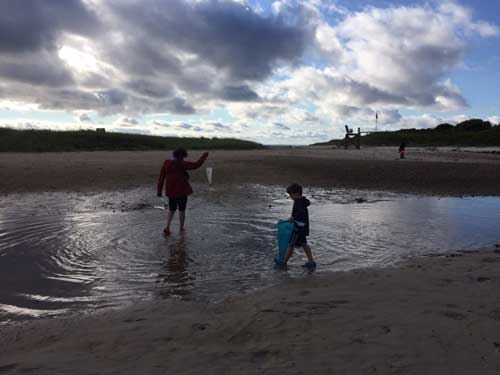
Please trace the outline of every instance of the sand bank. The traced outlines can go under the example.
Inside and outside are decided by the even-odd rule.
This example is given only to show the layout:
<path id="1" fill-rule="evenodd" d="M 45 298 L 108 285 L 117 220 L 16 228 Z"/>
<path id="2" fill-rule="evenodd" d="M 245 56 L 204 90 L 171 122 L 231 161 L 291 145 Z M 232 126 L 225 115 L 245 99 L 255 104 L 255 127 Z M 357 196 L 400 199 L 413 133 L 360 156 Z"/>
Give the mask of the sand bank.
<path id="1" fill-rule="evenodd" d="M 407 149 L 407 160 L 399 160 L 396 149 L 383 147 L 354 150 L 333 149 L 329 147 L 304 147 L 245 151 L 212 151 L 206 165 L 214 168 L 214 184 L 242 184 L 249 183 L 286 185 L 295 180 L 305 186 L 319 186 L 329 188 L 349 188 L 443 195 L 500 195 L 500 154 L 484 154 L 453 151 L 449 149 Z M 22 154 L 6 153 L 0 154 L 0 193 L 48 191 L 111 191 L 147 185 L 153 189 L 163 160 L 171 155 L 167 152 L 151 151 L 95 152 Z M 206 180 L 205 173 L 192 172 L 193 183 Z M 196 158 L 202 153 L 193 151 L 189 158 Z"/>
<path id="2" fill-rule="evenodd" d="M 170 300 L 160 303 L 139 305 L 122 311 L 107 312 L 92 316 L 29 322 L 0 327 L 0 373 L 73 374 L 257 374 L 427 374 L 500 374 L 500 279 L 498 272 L 500 254 L 499 249 L 453 256 L 412 259 L 396 268 L 359 270 L 327 275 L 314 274 L 302 279 L 291 279 L 281 285 L 217 304 L 203 304 Z"/>

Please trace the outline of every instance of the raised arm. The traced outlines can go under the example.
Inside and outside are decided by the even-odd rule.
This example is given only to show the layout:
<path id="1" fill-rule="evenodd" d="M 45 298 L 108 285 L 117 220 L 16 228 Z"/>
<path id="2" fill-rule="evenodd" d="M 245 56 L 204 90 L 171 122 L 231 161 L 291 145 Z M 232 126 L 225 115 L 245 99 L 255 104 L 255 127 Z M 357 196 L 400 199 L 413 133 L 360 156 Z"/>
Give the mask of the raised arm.
<path id="1" fill-rule="evenodd" d="M 195 162 L 183 161 L 182 163 L 182 167 L 183 165 L 184 169 L 189 170 L 196 169 L 202 166 L 202 165 L 209 155 L 208 152 L 206 152 L 198 159 L 199 160 Z"/>

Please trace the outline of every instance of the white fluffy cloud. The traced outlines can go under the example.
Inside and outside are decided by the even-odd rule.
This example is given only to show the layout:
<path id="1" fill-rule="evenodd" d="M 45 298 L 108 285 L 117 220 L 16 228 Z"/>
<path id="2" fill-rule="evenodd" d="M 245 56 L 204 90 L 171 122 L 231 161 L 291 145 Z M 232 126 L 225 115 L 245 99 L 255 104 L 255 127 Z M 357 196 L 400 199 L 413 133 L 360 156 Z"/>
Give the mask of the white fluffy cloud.
<path id="1" fill-rule="evenodd" d="M 446 77 L 452 70 L 462 65 L 467 46 L 467 37 L 476 34 L 483 37 L 500 35 L 498 27 L 482 22 L 473 22 L 471 14 L 469 10 L 454 3 L 447 2 L 436 8 L 430 6 L 371 8 L 365 11 L 349 14 L 340 24 L 333 26 L 324 23 L 317 29 L 316 39 L 325 57 L 329 59 L 330 67 L 321 72 L 338 91 L 338 79 L 332 81 L 332 71 L 343 80 L 345 89 L 336 94 L 343 105 L 346 100 L 352 100 L 359 105 L 385 104 L 408 108 L 426 108 L 446 111 L 460 109 L 466 107 L 466 101 L 459 89 Z"/>
<path id="2" fill-rule="evenodd" d="M 496 115 L 498 116 L 491 116 L 486 119 L 486 120 L 491 122 L 494 125 L 500 125 L 500 115 Z"/>

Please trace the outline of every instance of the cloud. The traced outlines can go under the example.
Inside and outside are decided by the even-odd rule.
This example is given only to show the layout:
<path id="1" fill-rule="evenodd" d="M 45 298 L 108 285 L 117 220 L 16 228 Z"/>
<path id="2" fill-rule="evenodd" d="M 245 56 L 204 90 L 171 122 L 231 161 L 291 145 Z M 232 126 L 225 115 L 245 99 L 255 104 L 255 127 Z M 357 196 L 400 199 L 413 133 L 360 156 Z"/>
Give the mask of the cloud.
<path id="1" fill-rule="evenodd" d="M 52 88 L 67 88 L 74 84 L 73 73 L 58 55 L 59 42 L 64 35 L 69 34 L 92 38 L 98 36 L 101 29 L 101 24 L 95 13 L 80 0 L 54 1 L 43 2 L 35 0 L 16 1 L 12 0 L 5 0 L 0 2 L 0 78 L 3 86 L 0 90 L 2 96 L 9 99 L 49 106 L 51 101 L 57 102 L 58 98 L 49 99 L 50 93 L 58 93 Z M 44 88 L 50 88 L 49 92 L 39 95 Z"/>
<path id="2" fill-rule="evenodd" d="M 201 1 L 175 0 L 166 1 L 154 0 L 107 1 L 81 0 L 52 1 L 44 3 L 34 0 L 19 1 L 5 0 L 0 5 L 0 74 L 3 82 L 0 86 L 0 94 L 8 99 L 36 103 L 42 107 L 75 111 L 92 109 L 103 115 L 115 114 L 160 113 L 193 114 L 215 101 L 242 102 L 259 100 L 251 85 L 269 78 L 276 68 L 285 64 L 299 64 L 312 34 L 310 28 L 298 18 L 293 22 L 278 15 L 270 16 L 255 11 L 245 3 L 220 0 Z"/>
<path id="3" fill-rule="evenodd" d="M 259 99 L 258 95 L 246 85 L 241 86 L 227 86 L 223 88 L 221 98 L 222 98 L 228 101 L 244 101 L 246 102 L 255 101 Z"/>
<path id="4" fill-rule="evenodd" d="M 226 137 L 236 133 L 240 133 L 239 126 L 232 124 L 227 124 L 219 122 L 196 122 L 190 123 L 179 121 L 163 121 L 153 120 L 148 125 L 154 130 L 155 134 L 166 136 L 180 136 L 185 137 L 206 135 L 222 137 Z"/>
<path id="5" fill-rule="evenodd" d="M 332 67 L 340 76 L 330 85 L 337 87 L 341 86 L 360 104 L 384 103 L 417 108 L 422 107 L 434 107 L 444 110 L 453 110 L 465 107 L 467 103 L 459 91 L 445 82 L 445 75 L 461 64 L 467 46 L 463 37 L 464 30 L 475 32 L 475 26 L 466 15 L 458 13 L 465 8 L 454 6 L 455 12 L 451 12 L 448 8 L 412 7 L 393 7 L 382 9 L 374 8 L 348 15 L 340 24 L 333 28 L 327 26 L 323 27 L 330 38 L 321 38 L 320 27 L 316 38 L 328 58 L 334 50 L 336 56 L 340 56 L 339 60 L 330 62 Z M 326 77 L 331 80 L 330 70 L 324 70 Z"/>
<path id="6" fill-rule="evenodd" d="M 273 124 L 274 128 L 282 130 L 290 130 L 290 127 L 287 126 L 281 123 L 275 123 Z"/>
<path id="7" fill-rule="evenodd" d="M 491 122 L 494 125 L 500 125 L 500 115 L 495 115 L 497 116 L 491 116 L 486 119 L 486 120 Z"/>
<path id="8" fill-rule="evenodd" d="M 139 120 L 135 118 L 134 118 L 125 117 L 120 120 L 119 121 L 120 126 L 127 127 L 134 127 L 138 125 L 139 125 Z"/>
<path id="9" fill-rule="evenodd" d="M 153 125 L 160 127 L 167 128 L 171 127 L 173 125 L 167 122 L 164 122 L 155 120 L 154 122 L 153 120 Z"/>
<path id="10" fill-rule="evenodd" d="M 464 68 L 464 58 L 473 40 L 500 36 L 500 30 L 497 26 L 476 18 L 472 10 L 452 1 L 428 2 L 423 5 L 378 7 L 373 6 L 351 11 L 335 2 L 316 0 L 278 0 L 273 2 L 269 13 L 245 0 L 105 0 L 25 1 L 4 0 L 0 5 L 0 100 L 26 104 L 29 108 L 72 111 L 85 123 L 84 113 L 91 113 L 95 116 L 117 115 L 118 119 L 136 119 L 151 114 L 199 115 L 191 123 L 166 121 L 145 122 L 159 132 L 172 129 L 183 134 L 205 132 L 218 135 L 241 132 L 258 138 L 257 129 L 265 129 L 264 137 L 273 137 L 273 133 L 310 137 L 329 136 L 342 128 L 344 123 L 372 126 L 375 112 L 379 112 L 379 125 L 383 127 L 418 126 L 436 121 L 431 115 L 402 117 L 409 110 L 422 112 L 457 111 L 467 107 L 467 101 L 459 86 L 451 80 L 453 71 Z M 231 116 L 232 123 L 212 118 L 204 122 L 203 116 L 221 110 Z M 123 120 L 115 125 L 139 126 Z M 287 128 L 276 128 L 275 123 Z"/>
<path id="11" fill-rule="evenodd" d="M 100 30 L 100 23 L 95 14 L 80 0 L 49 1 L 27 0 L 20 1 L 14 0 L 1 0 L 0 5 L 0 52 L 11 55 L 42 50 L 54 51 L 60 34 L 66 32 L 82 35 L 93 36 L 97 35 Z"/>
<path id="12" fill-rule="evenodd" d="M 23 59 L 18 58 L 0 57 L 0 76 L 4 82 L 10 82 L 14 84 L 26 84 L 38 86 L 57 86 L 61 87 L 73 84 L 73 77 L 69 70 L 65 69 L 61 61 L 45 51 L 37 53 L 26 53 Z"/>
<path id="13" fill-rule="evenodd" d="M 92 120 L 90 116 L 86 113 L 84 113 L 79 116 L 79 121 L 82 122 L 92 122 Z"/>
<path id="14" fill-rule="evenodd" d="M 228 132 L 232 131 L 231 127 L 227 125 L 225 125 L 221 123 L 217 122 L 218 123 L 214 123 L 210 124 L 213 128 L 215 130 L 225 131 Z"/>
<path id="15" fill-rule="evenodd" d="M 265 18 L 243 4 L 219 0 L 190 2 L 178 0 L 171 0 L 167 2 L 156 0 L 144 0 L 142 1 L 110 1 L 108 8 L 115 21 L 121 25 L 127 25 L 128 31 L 140 38 L 128 38 L 130 47 L 138 49 L 137 41 L 144 46 L 144 41 L 153 41 L 157 47 L 168 47 L 182 53 L 191 55 L 191 63 L 205 62 L 214 67 L 227 70 L 231 78 L 247 80 L 259 80 L 268 76 L 272 71 L 274 64 L 280 60 L 292 61 L 300 57 L 307 41 L 307 33 L 297 25 L 288 25 L 279 18 Z M 147 53 L 142 49 L 142 59 L 148 59 L 151 55 L 160 59 L 155 61 L 164 61 L 160 53 Z M 146 33 L 149 39 L 143 38 Z"/>
<path id="16" fill-rule="evenodd" d="M 5 120 L 1 122 L 0 126 L 14 129 L 23 130 L 51 130 L 64 131 L 71 130 L 92 129 L 96 129 L 91 125 L 83 125 L 82 123 L 70 122 L 66 122 L 60 123 L 52 121 L 44 120 L 35 120 L 27 118 L 20 118 L 13 120 Z"/>

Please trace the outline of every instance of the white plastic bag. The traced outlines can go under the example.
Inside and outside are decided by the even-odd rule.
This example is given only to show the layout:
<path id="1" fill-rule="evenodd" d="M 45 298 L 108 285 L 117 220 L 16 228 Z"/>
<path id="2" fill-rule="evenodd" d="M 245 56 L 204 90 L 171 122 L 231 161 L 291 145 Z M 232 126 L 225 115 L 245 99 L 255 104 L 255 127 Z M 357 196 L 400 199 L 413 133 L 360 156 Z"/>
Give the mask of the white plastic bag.
<path id="1" fill-rule="evenodd" d="M 209 185 L 213 184 L 212 183 L 212 174 L 213 168 L 211 167 L 207 167 L 206 170 L 207 177 Z"/>

